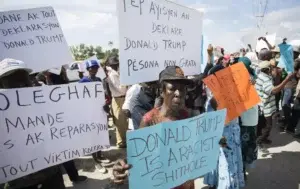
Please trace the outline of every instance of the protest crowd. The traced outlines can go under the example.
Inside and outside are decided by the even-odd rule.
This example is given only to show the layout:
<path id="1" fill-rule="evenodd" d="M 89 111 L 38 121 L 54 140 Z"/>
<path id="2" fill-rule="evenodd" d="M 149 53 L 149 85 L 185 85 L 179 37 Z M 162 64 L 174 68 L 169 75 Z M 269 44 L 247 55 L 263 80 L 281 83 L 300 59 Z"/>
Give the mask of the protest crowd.
<path id="1" fill-rule="evenodd" d="M 255 166 L 259 151 L 263 153 L 268 153 L 268 147 L 272 142 L 271 130 L 276 129 L 273 123 L 278 122 L 280 126 L 279 130 L 291 134 L 296 138 L 300 138 L 300 128 L 297 128 L 300 116 L 300 58 L 300 46 L 292 46 L 288 53 L 285 46 L 290 46 L 285 38 L 281 44 L 273 45 L 264 37 L 258 36 L 258 41 L 264 42 L 266 46 L 258 51 L 249 45 L 247 49 L 242 49 L 238 52 L 228 52 L 217 44 L 209 44 L 206 50 L 207 61 L 202 72 L 196 75 L 186 75 L 183 69 L 176 65 L 166 66 L 159 74 L 157 80 L 142 82 L 131 85 L 123 85 L 120 80 L 121 64 L 124 64 L 118 56 L 109 56 L 100 62 L 97 58 L 67 63 L 54 71 L 51 67 L 42 71 L 34 72 L 29 63 L 9 56 L 0 61 L 0 99 L 8 98 L 3 91 L 15 90 L 34 87 L 43 89 L 49 87 L 57 88 L 67 85 L 86 86 L 90 83 L 101 83 L 103 87 L 104 98 L 103 107 L 95 107 L 104 112 L 107 120 L 112 119 L 113 123 L 110 127 L 115 129 L 115 136 L 110 135 L 109 139 L 116 137 L 116 146 L 120 149 L 129 148 L 128 139 L 128 134 L 154 127 L 164 123 L 173 123 L 224 109 L 224 105 L 229 97 L 224 94 L 217 94 L 208 82 L 218 77 L 223 71 L 232 69 L 238 66 L 247 71 L 242 75 L 244 80 L 247 80 L 247 87 L 253 90 L 251 94 L 246 94 L 247 101 L 255 102 L 232 117 L 227 117 L 222 129 L 222 135 L 218 140 L 217 159 L 215 168 L 208 171 L 203 175 L 197 175 L 204 178 L 204 184 L 208 185 L 210 189 L 239 189 L 247 186 L 247 178 L 252 176 L 247 171 Z M 5 182 L 3 188 L 8 189 L 65 189 L 62 168 L 67 173 L 71 181 L 75 184 L 88 181 L 88 177 L 79 175 L 74 160 L 72 159 Z M 115 162 L 104 154 L 102 149 L 97 149 L 91 153 L 97 171 L 106 175 L 108 167 L 112 168 L 111 188 L 128 185 L 129 173 L 134 168 L 134 164 L 125 158 L 119 158 Z M 173 187 L 175 189 L 196 189 L 193 178 Z M 89 111 L 80 107 L 76 107 L 83 117 Z M 168 179 L 164 180 L 163 176 L 158 178 L 160 188 Z M 239 103 L 246 99 L 236 94 L 238 99 L 231 104 Z M 77 90 L 72 92 L 69 87 L 69 99 L 73 93 L 79 94 Z M 76 79 L 69 77 L 71 72 L 76 75 Z M 100 71 L 105 74 L 101 79 L 98 75 Z M 18 115 L 22 117 L 23 111 L 17 111 Z M 154 159 L 150 165 L 156 167 Z M 2 171 L 7 174 L 7 170 L 2 167 Z M 286 57 L 290 52 L 292 59 Z M 64 98 L 61 91 L 59 98 Z M 1 157 L 1 159 L 9 159 L 9 157 Z M 19 106 L 26 106 L 21 104 L 18 99 Z M 182 176 L 186 171 L 180 171 Z M 0 111 L 4 110 L 1 104 Z M 195 169 L 199 166 L 196 162 Z M 233 73 L 230 77 L 235 77 Z M 65 145 L 62 141 L 61 146 Z M 36 93 L 34 98 L 38 97 Z"/>

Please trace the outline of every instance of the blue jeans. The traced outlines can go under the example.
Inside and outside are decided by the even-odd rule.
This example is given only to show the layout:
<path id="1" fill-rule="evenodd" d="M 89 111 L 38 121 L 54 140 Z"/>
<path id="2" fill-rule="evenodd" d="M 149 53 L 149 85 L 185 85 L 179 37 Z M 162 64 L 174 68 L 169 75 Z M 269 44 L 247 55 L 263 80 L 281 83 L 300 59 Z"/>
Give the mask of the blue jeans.
<path id="1" fill-rule="evenodd" d="M 282 102 L 282 106 L 286 106 L 290 107 L 292 95 L 292 89 L 286 88 L 288 89 L 284 89 L 284 93 Z"/>

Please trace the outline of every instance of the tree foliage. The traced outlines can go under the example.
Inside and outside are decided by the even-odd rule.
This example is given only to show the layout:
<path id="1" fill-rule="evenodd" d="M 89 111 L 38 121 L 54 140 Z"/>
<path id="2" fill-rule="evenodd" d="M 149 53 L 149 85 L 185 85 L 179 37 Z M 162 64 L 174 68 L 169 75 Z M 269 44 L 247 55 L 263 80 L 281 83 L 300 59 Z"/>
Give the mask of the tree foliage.
<path id="1" fill-rule="evenodd" d="M 115 48 L 113 48 L 110 50 L 108 50 L 104 51 L 101 46 L 94 46 L 90 45 L 80 44 L 81 45 L 71 46 L 70 48 L 72 53 L 75 60 L 78 61 L 84 60 L 95 55 L 96 55 L 99 60 L 105 59 L 110 56 L 118 56 L 119 52 L 119 50 Z M 112 46 L 113 44 L 112 40 L 108 42 L 109 46 Z"/>

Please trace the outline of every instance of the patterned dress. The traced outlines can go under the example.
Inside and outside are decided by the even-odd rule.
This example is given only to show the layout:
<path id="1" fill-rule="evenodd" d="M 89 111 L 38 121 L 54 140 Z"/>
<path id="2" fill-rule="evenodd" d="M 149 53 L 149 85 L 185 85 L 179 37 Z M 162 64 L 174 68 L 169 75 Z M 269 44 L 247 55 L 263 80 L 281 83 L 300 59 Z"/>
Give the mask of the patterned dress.
<path id="1" fill-rule="evenodd" d="M 204 183 L 210 186 L 216 186 L 217 189 L 239 189 L 245 186 L 244 176 L 243 169 L 243 163 L 241 149 L 240 132 L 240 128 L 238 124 L 238 120 L 236 119 L 227 124 L 224 128 L 223 135 L 227 140 L 227 144 L 228 148 L 224 148 L 220 147 L 220 151 L 219 158 L 216 170 L 213 171 L 204 176 Z"/>
<path id="2" fill-rule="evenodd" d="M 254 166 L 254 162 L 257 160 L 258 152 L 257 144 L 256 143 L 257 137 L 256 132 L 257 134 L 257 127 L 259 114 L 258 111 L 258 107 L 257 105 L 242 113 L 240 117 L 241 138 L 241 143 L 243 160 L 244 164 L 244 172 L 248 166 L 250 168 Z"/>
<path id="3" fill-rule="evenodd" d="M 181 110 L 179 114 L 178 113 L 179 117 L 171 117 L 173 118 L 167 117 L 162 117 L 160 114 L 160 108 L 158 107 L 159 108 L 154 108 L 149 112 L 144 115 L 142 124 L 141 124 L 140 128 L 151 126 L 158 124 L 162 122 L 173 121 L 185 119 L 189 118 L 189 115 L 187 111 L 185 110 Z M 181 185 L 174 188 L 172 189 L 194 189 L 194 180 L 190 180 L 192 181 L 187 181 L 187 182 Z"/>

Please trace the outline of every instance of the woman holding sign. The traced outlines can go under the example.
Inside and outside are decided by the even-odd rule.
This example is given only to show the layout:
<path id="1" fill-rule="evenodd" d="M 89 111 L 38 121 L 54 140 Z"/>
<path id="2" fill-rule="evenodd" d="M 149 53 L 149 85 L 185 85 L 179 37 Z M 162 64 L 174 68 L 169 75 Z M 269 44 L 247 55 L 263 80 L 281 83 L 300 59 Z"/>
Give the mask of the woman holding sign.
<path id="1" fill-rule="evenodd" d="M 256 105 L 241 114 L 240 118 L 241 138 L 241 144 L 243 160 L 244 176 L 246 180 L 246 168 L 250 167 L 251 168 L 254 164 L 257 159 L 258 154 L 258 150 L 256 142 L 257 138 L 257 133 L 256 135 L 257 128 L 259 111 L 258 109 L 258 105 Z M 245 57 L 240 57 L 237 61 L 243 63 L 247 69 L 250 76 L 251 84 L 255 86 L 255 82 L 256 76 L 254 69 L 251 68 L 251 61 L 249 58 Z"/>
<path id="2" fill-rule="evenodd" d="M 42 189 L 65 189 L 63 178 L 59 167 L 55 166 L 49 167 L 39 171 L 34 170 L 35 164 L 31 159 L 27 165 L 23 165 L 18 161 L 19 165 L 14 167 L 11 165 L 5 166 L 10 167 L 10 171 L 7 170 L 5 177 L 13 178 L 13 177 L 18 178 L 8 182 L 5 186 L 4 189 L 31 189 L 35 188 Z M 20 88 L 32 87 L 29 75 L 32 71 L 32 70 L 28 68 L 24 62 L 17 60 L 9 59 L 5 59 L 0 62 L 0 84 L 1 88 L 7 89 Z M 17 174 L 26 175 L 22 177 L 18 176 Z M 22 154 L 27 152 L 20 152 L 20 157 Z M 1 175 L 1 178 L 4 178 L 4 176 Z M 9 157 L 3 157 L 4 159 Z M 14 172 L 11 171 L 13 168 Z M 22 168 L 22 166 L 27 168 Z M 19 169 L 14 168 L 16 167 L 19 168 Z M 5 167 L 2 168 L 4 170 Z"/>
<path id="3" fill-rule="evenodd" d="M 224 128 L 223 134 L 223 138 L 220 142 L 221 145 L 220 150 L 219 159 L 216 170 L 213 171 L 204 176 L 204 183 L 210 186 L 210 189 L 239 189 L 245 186 L 244 176 L 243 171 L 243 165 L 241 148 L 240 133 L 240 128 L 238 122 L 238 118 L 228 123 Z M 213 111 L 217 110 L 218 105 L 214 97 L 211 97 L 208 102 L 207 111 Z M 210 75 L 225 68 L 223 65 L 215 65 L 209 72 Z"/>
<path id="4" fill-rule="evenodd" d="M 162 71 L 159 76 L 159 81 L 161 85 L 161 89 L 163 98 L 163 102 L 160 107 L 156 107 L 149 112 L 144 116 L 140 125 L 140 128 L 148 127 L 164 122 L 180 120 L 184 119 L 189 118 L 188 112 L 185 110 L 185 106 L 186 86 L 193 81 L 186 79 L 183 72 L 179 67 L 175 66 L 169 66 Z M 126 180 L 128 176 L 127 171 L 130 167 L 124 160 L 119 160 L 113 169 L 114 181 L 115 183 L 122 184 Z M 194 180 L 192 180 L 174 188 L 175 189 L 194 189 Z"/>

